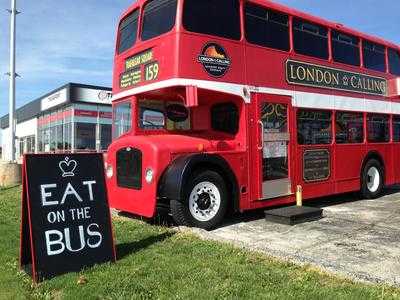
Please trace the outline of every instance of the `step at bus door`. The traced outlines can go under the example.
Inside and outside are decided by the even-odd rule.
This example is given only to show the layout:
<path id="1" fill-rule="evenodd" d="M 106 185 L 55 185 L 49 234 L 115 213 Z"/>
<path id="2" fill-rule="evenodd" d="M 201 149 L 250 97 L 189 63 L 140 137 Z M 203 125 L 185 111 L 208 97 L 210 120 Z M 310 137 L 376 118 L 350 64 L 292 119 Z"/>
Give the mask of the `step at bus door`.
<path id="1" fill-rule="evenodd" d="M 261 157 L 262 195 L 262 199 L 270 199 L 290 195 L 292 191 L 290 176 L 290 132 L 289 119 L 290 99 L 284 97 L 259 95 L 259 119 L 258 123 L 259 127 L 259 137 L 260 141 L 258 145 L 258 149 Z"/>

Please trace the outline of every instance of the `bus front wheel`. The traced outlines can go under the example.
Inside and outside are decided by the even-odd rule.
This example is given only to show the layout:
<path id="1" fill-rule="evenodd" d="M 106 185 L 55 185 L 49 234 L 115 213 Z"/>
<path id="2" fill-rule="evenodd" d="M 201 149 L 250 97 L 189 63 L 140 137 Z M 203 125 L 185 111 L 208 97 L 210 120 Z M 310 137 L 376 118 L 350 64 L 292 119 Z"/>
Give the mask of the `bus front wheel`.
<path id="1" fill-rule="evenodd" d="M 172 199 L 170 203 L 172 215 L 176 223 L 180 226 L 196 227 L 208 230 L 215 228 L 223 219 L 227 210 L 227 195 L 228 195 L 225 181 L 218 172 L 210 171 L 203 171 L 195 174 L 189 181 L 184 192 L 184 197 L 181 201 Z"/>
<path id="2" fill-rule="evenodd" d="M 382 192 L 384 184 L 383 175 L 383 168 L 379 161 L 374 159 L 370 159 L 365 165 L 363 169 L 362 176 L 362 180 L 361 193 L 364 198 L 369 199 L 374 199 L 380 196 Z"/>

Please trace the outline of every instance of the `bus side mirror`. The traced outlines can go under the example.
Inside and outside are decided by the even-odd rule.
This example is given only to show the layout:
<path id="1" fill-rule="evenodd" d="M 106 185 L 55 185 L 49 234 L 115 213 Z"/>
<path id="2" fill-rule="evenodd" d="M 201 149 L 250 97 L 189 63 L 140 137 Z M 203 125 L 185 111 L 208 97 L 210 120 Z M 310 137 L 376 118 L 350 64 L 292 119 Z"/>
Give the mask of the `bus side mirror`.
<path id="1" fill-rule="evenodd" d="M 186 89 L 186 99 L 185 103 L 186 107 L 194 107 L 198 106 L 198 91 L 196 86 L 187 86 Z"/>

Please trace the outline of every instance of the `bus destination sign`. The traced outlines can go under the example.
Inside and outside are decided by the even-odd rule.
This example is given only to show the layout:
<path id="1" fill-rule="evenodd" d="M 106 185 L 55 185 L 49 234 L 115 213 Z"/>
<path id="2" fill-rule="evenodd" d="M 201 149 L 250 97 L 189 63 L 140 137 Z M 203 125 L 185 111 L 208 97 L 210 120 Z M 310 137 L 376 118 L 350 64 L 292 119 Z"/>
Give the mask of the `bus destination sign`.
<path id="1" fill-rule="evenodd" d="M 142 82 L 143 80 L 148 81 L 156 80 L 158 78 L 159 70 L 159 63 L 153 60 L 154 57 L 152 49 L 142 52 L 126 59 L 125 62 L 125 72 L 120 75 L 120 88 L 126 88 L 135 86 Z M 144 64 L 144 77 L 142 71 L 142 67 Z"/>
<path id="2" fill-rule="evenodd" d="M 318 65 L 301 62 L 290 60 L 286 61 L 286 75 L 288 84 L 292 84 L 339 90 L 383 96 L 387 96 L 388 85 L 386 79 L 347 71 Z"/>

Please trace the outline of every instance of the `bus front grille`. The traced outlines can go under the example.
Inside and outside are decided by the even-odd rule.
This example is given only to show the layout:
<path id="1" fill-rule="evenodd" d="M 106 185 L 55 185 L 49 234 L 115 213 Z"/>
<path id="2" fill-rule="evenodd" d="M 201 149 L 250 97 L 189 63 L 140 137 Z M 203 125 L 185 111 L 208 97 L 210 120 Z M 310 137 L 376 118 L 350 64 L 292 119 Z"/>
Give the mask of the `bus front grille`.
<path id="1" fill-rule="evenodd" d="M 142 153 L 140 150 L 127 147 L 129 148 L 120 149 L 117 153 L 116 159 L 117 177 L 117 183 L 119 187 L 140 190 L 142 187 Z"/>

